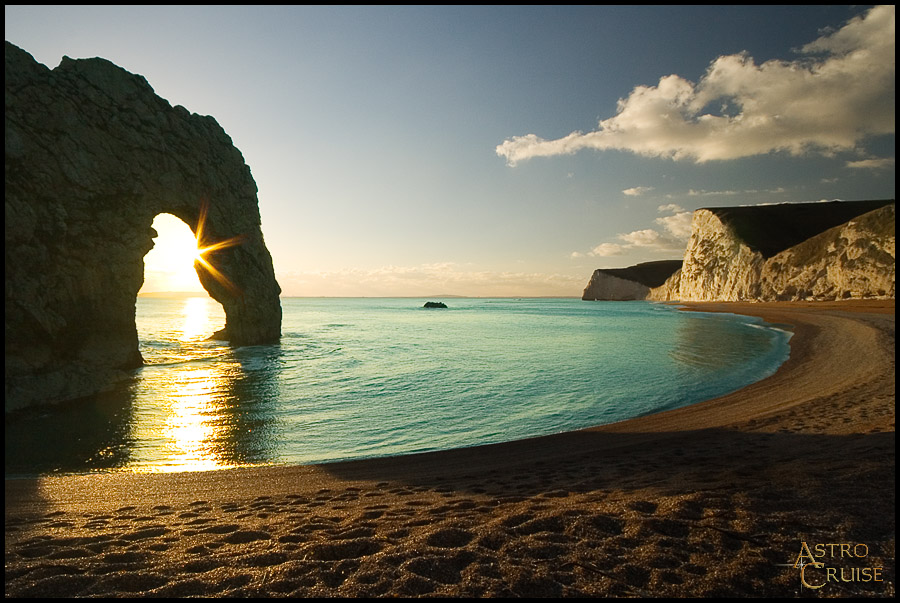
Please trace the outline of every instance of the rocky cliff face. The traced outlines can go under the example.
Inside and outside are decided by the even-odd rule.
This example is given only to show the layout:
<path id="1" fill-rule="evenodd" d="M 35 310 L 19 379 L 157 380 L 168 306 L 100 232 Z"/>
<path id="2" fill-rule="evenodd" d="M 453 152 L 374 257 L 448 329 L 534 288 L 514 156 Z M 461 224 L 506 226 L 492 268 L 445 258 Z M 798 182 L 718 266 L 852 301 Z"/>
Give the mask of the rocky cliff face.
<path id="1" fill-rule="evenodd" d="M 596 269 L 582 295 L 582 300 L 607 300 L 624 301 L 648 299 L 652 291 L 661 286 L 676 271 L 681 267 L 682 262 L 677 259 L 643 263 L 623 269 Z"/>
<path id="2" fill-rule="evenodd" d="M 681 265 L 662 285 L 643 283 L 632 274 L 635 268 L 595 271 L 582 299 L 612 300 L 645 299 L 659 301 L 736 301 L 833 300 L 853 298 L 893 298 L 895 294 L 895 203 L 891 200 L 877 201 L 795 204 L 747 207 L 700 209 L 693 213 L 692 232 Z"/>
<path id="3" fill-rule="evenodd" d="M 7 42 L 5 54 L 6 108 L 5 196 L 6 272 L 6 410 L 79 397 L 102 390 L 126 371 L 142 364 L 135 325 L 135 299 L 143 281 L 143 257 L 153 245 L 152 221 L 159 212 L 179 216 L 196 233 L 203 219 L 203 245 L 238 237 L 242 243 L 207 255 L 207 259 L 231 284 L 224 284 L 198 268 L 204 288 L 225 307 L 226 325 L 222 335 L 236 345 L 276 342 L 280 336 L 281 310 L 271 257 L 262 238 L 255 183 L 240 152 L 213 118 L 196 115 L 157 96 L 143 77 L 128 72 L 103 59 L 72 60 L 66 57 L 53 71 L 36 62 L 28 53 Z"/>
<path id="4" fill-rule="evenodd" d="M 694 212 L 692 219 L 692 233 L 685 252 L 683 265 L 679 280 L 680 285 L 677 291 L 672 287 L 666 287 L 675 299 L 699 301 L 735 301 L 743 299 L 756 299 L 759 291 L 759 275 L 764 259 L 761 253 L 754 251 L 743 241 L 711 210 L 699 209 Z"/>
<path id="5" fill-rule="evenodd" d="M 865 214 L 813 237 L 774 256 L 766 261 L 760 273 L 759 300 L 830 300 L 854 298 L 895 298 L 895 205 L 892 204 Z"/>
<path id="6" fill-rule="evenodd" d="M 650 299 L 668 298 L 689 301 L 724 301 L 829 300 L 853 298 L 894 298 L 894 216 L 895 206 L 892 201 L 770 205 L 768 206 L 698 210 L 694 212 L 691 237 L 685 252 L 682 270 L 659 289 L 652 292 Z"/>
<path id="7" fill-rule="evenodd" d="M 638 282 L 614 276 L 601 269 L 596 269 L 583 293 L 582 300 L 622 301 L 643 300 L 649 298 L 650 288 Z"/>

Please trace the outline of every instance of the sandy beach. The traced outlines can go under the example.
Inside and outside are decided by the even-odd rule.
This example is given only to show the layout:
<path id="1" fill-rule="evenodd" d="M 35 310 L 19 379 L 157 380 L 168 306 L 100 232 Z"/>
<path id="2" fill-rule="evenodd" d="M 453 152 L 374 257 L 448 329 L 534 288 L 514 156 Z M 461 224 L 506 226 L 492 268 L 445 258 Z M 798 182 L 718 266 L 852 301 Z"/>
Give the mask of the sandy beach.
<path id="1" fill-rule="evenodd" d="M 252 468 L 162 475 L 116 474 L 5 481 L 5 568 L 7 597 L 104 596 L 676 596 L 895 596 L 895 452 L 894 301 L 684 304 L 690 309 L 750 314 L 791 328 L 791 357 L 775 375 L 732 394 L 684 408 L 601 427 L 516 442 L 420 455 L 313 466 Z M 797 559 L 813 564 L 801 574 Z"/>

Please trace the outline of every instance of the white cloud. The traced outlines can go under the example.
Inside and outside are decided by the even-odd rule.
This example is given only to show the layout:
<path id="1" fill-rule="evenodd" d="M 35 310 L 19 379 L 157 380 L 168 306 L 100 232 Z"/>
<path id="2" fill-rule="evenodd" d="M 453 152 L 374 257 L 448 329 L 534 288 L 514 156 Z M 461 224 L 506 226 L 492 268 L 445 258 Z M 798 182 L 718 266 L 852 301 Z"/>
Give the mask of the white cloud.
<path id="1" fill-rule="evenodd" d="M 639 186 L 626 189 L 622 191 L 624 195 L 629 196 L 640 196 L 655 189 L 654 187 L 644 186 Z"/>
<path id="2" fill-rule="evenodd" d="M 643 229 L 645 230 L 634 231 L 630 233 L 622 234 L 618 235 L 618 238 L 624 241 L 631 247 L 656 247 L 661 245 L 663 239 L 658 231 L 651 229 Z"/>
<path id="3" fill-rule="evenodd" d="M 594 256 L 607 257 L 622 254 L 624 250 L 622 245 L 611 243 L 602 243 L 592 249 L 589 253 L 589 255 Z"/>
<path id="4" fill-rule="evenodd" d="M 661 225 L 674 239 L 681 241 L 683 246 L 685 241 L 690 237 L 691 231 L 692 212 L 682 211 L 670 216 L 661 217 L 656 219 L 656 223 Z"/>
<path id="5" fill-rule="evenodd" d="M 685 192 L 681 193 L 668 193 L 663 196 L 669 199 L 676 199 L 684 197 L 703 197 L 726 196 L 745 196 L 763 194 L 769 195 L 776 194 L 781 194 L 788 191 L 783 187 L 775 187 L 777 188 L 764 189 L 721 190 L 689 189 Z M 659 211 L 663 211 L 662 205 Z"/>
<path id="6" fill-rule="evenodd" d="M 872 159 L 867 159 L 847 162 L 845 167 L 857 169 L 880 169 L 893 168 L 895 163 L 894 158 L 874 158 Z"/>
<path id="7" fill-rule="evenodd" d="M 840 150 L 855 150 L 864 136 L 894 133 L 895 34 L 893 6 L 877 6 L 835 31 L 801 47 L 802 59 L 790 61 L 770 60 L 758 66 L 748 54 L 723 55 L 712 62 L 704 76 L 695 84 L 675 74 L 662 77 L 656 86 L 637 86 L 626 99 L 620 99 L 616 116 L 599 122 L 598 130 L 586 133 L 576 131 L 558 140 L 544 140 L 533 134 L 509 138 L 495 149 L 511 165 L 535 157 L 572 154 L 583 149 L 623 150 L 646 156 L 701 162 L 734 159 L 781 150 L 798 156 L 812 152 L 831 154 Z"/>
<path id="8" fill-rule="evenodd" d="M 741 191 L 729 190 L 711 191 L 690 189 L 687 194 L 689 196 L 732 196 L 744 193 L 754 193 L 759 191 Z"/>
<path id="9" fill-rule="evenodd" d="M 663 212 L 671 212 L 675 213 L 680 212 L 685 212 L 684 208 L 676 204 L 668 204 L 666 205 L 662 205 L 658 207 L 658 211 Z"/>
<path id="10" fill-rule="evenodd" d="M 654 221 L 664 228 L 664 234 L 654 229 L 644 229 L 616 235 L 622 243 L 602 243 L 593 248 L 587 255 L 593 256 L 606 257 L 623 254 L 627 251 L 640 249 L 674 253 L 679 253 L 683 251 L 691 232 L 691 226 L 692 212 L 688 211 L 676 204 L 668 204 L 657 207 L 660 212 L 671 212 L 671 215 L 658 218 Z M 572 257 L 582 257 L 578 252 L 573 252 Z"/>
<path id="11" fill-rule="evenodd" d="M 685 241 L 678 236 L 674 236 L 671 227 L 678 229 L 679 225 L 679 220 L 673 217 L 657 219 L 657 223 L 663 225 L 667 232 L 663 234 L 654 229 L 644 229 L 618 235 L 617 238 L 625 242 L 623 247 L 627 249 L 641 249 L 665 252 L 682 252 L 685 246 Z M 672 220 L 672 224 L 668 224 L 668 220 Z M 688 225 L 688 236 L 690 231 Z"/>

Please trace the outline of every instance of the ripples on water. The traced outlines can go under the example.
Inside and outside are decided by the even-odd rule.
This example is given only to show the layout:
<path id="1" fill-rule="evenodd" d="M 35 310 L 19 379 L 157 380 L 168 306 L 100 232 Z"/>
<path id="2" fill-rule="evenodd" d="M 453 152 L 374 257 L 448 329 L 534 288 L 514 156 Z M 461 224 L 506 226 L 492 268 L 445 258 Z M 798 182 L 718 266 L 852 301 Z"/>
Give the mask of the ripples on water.
<path id="1" fill-rule="evenodd" d="M 210 298 L 167 299 L 139 298 L 137 316 L 142 352 L 147 363 L 124 388 L 53 411 L 37 413 L 7 423 L 6 474 L 107 470 L 168 471 L 203 470 L 253 464 L 312 463 L 408 453 L 504 441 L 603 424 L 684 405 L 722 395 L 771 374 L 786 359 L 788 334 L 751 318 L 677 311 L 671 306 L 638 302 L 584 302 L 574 299 L 448 299 L 449 309 L 426 309 L 415 299 L 283 299 L 283 336 L 280 345 L 237 347 L 204 339 L 224 324 L 222 308 Z M 61 432 L 47 446 L 47 432 Z"/>

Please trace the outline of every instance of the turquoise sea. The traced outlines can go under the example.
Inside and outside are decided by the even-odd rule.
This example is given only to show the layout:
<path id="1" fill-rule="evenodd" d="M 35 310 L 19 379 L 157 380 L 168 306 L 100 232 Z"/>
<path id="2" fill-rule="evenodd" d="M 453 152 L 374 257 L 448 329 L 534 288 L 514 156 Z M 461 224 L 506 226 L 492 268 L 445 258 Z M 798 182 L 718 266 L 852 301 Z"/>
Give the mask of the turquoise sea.
<path id="1" fill-rule="evenodd" d="M 146 365 L 118 390 L 47 411 L 34 412 L 6 422 L 6 476 L 127 470 L 153 472 L 205 470 L 246 465 L 311 463 L 394 455 L 513 440 L 609 423 L 690 404 L 728 393 L 772 374 L 788 356 L 788 332 L 750 317 L 678 311 L 675 306 L 645 302 L 586 302 L 576 299 L 443 299 L 448 309 L 423 309 L 424 299 L 283 298 L 283 335 L 280 345 L 233 347 L 205 338 L 225 323 L 221 306 L 207 297 L 167 299 L 141 297 L 137 302 L 137 323 Z"/>

